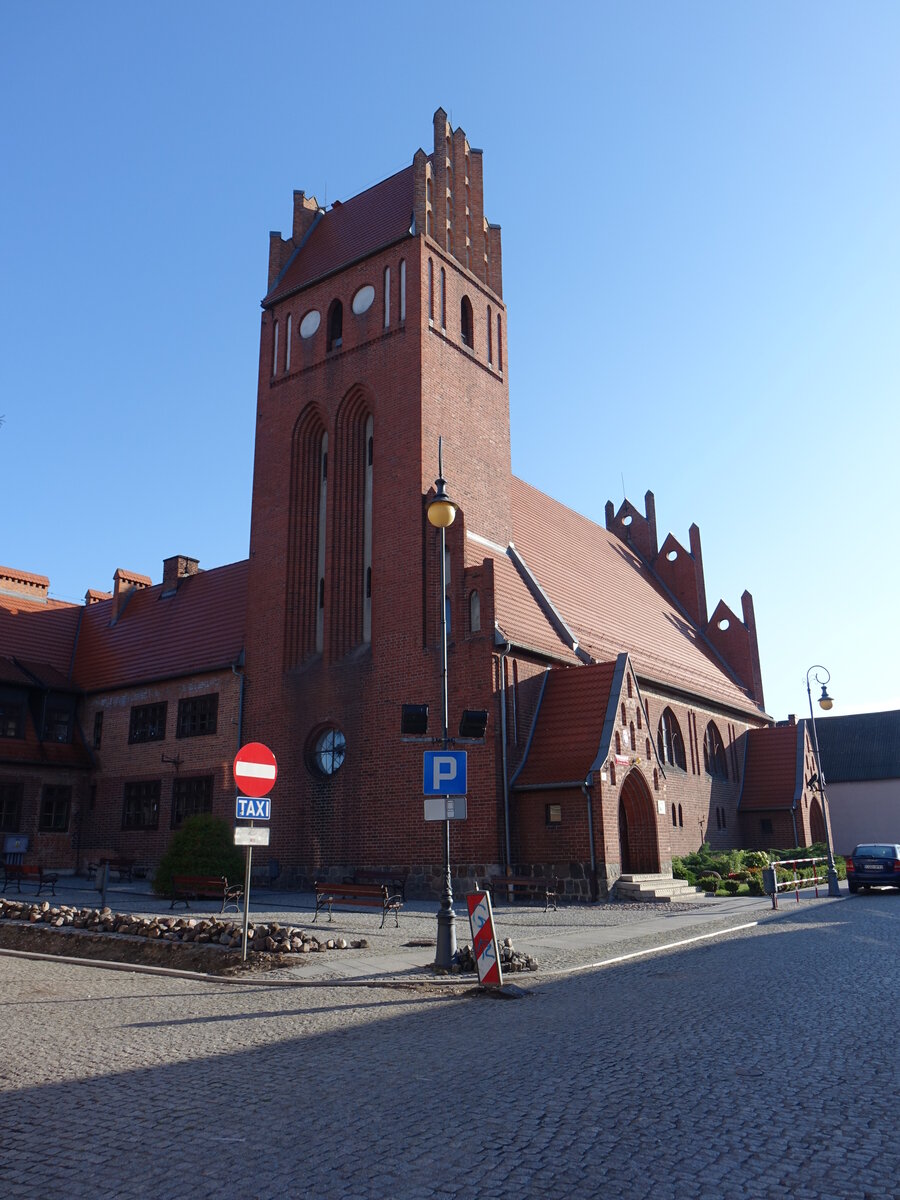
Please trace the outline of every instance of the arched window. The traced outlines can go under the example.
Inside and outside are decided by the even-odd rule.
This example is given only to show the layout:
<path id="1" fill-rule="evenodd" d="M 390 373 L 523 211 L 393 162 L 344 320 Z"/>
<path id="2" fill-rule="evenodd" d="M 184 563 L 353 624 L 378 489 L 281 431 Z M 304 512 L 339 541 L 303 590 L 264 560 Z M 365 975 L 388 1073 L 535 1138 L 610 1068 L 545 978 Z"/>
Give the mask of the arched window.
<path id="1" fill-rule="evenodd" d="M 470 632 L 474 633 L 479 632 L 481 627 L 480 610 L 480 597 L 477 590 L 473 590 L 470 595 L 469 602 L 469 618 Z"/>
<path id="2" fill-rule="evenodd" d="M 273 346 L 272 369 L 271 373 L 274 377 L 278 371 L 279 326 L 279 323 L 275 320 L 273 330 Z"/>
<path id="3" fill-rule="evenodd" d="M 498 312 L 496 320 L 497 326 L 497 356 L 498 368 L 501 372 L 503 368 L 502 331 L 501 316 Z"/>
<path id="4" fill-rule="evenodd" d="M 720 734 L 715 724 L 711 720 L 705 729 L 703 750 L 704 766 L 707 773 L 716 778 L 728 779 L 727 763 L 724 745 Z"/>
<path id="5" fill-rule="evenodd" d="M 628 698 L 632 698 L 633 693 L 632 680 L 630 674 L 626 678 L 626 682 L 627 694 Z"/>
<path id="6" fill-rule="evenodd" d="M 374 435 L 374 418 L 369 414 L 365 426 L 365 468 L 363 508 L 364 528 L 364 538 L 363 559 L 365 572 L 364 577 L 363 622 L 363 642 L 371 643 L 372 605 L 372 551 L 373 535 L 372 531 L 373 499 Z"/>
<path id="7" fill-rule="evenodd" d="M 460 308 L 460 317 L 461 339 L 464 345 L 474 350 L 474 340 L 473 317 L 472 307 L 468 297 L 464 295 L 462 298 Z"/>
<path id="8" fill-rule="evenodd" d="M 678 806 L 678 817 L 679 827 L 682 828 L 684 823 L 683 818 L 683 811 L 682 806 L 680 803 Z"/>
<path id="9" fill-rule="evenodd" d="M 285 338 L 285 372 L 290 372 L 291 362 L 292 319 L 292 315 L 288 314 L 286 321 Z"/>
<path id="10" fill-rule="evenodd" d="M 444 268 L 441 268 L 440 275 L 440 309 L 441 325 L 442 329 L 446 329 L 446 276 Z"/>
<path id="11" fill-rule="evenodd" d="M 317 548 L 317 568 L 318 588 L 315 630 L 315 651 L 321 653 L 324 646 L 325 563 L 326 551 L 327 479 L 328 449 L 328 434 L 324 433 L 321 440 L 319 466 L 319 490 Z"/>
<path id="12" fill-rule="evenodd" d="M 615 752 L 617 755 L 621 753 L 621 749 L 620 736 L 617 730 L 614 735 L 614 740 Z"/>
<path id="13" fill-rule="evenodd" d="M 492 314 L 490 305 L 488 305 L 486 310 L 487 314 L 486 324 L 487 346 L 487 360 L 489 364 L 493 364 L 493 345 L 492 322 Z"/>
<path id="14" fill-rule="evenodd" d="M 428 311 L 429 321 L 433 324 L 434 316 L 434 270 L 433 261 L 430 257 L 428 260 Z"/>
<path id="15" fill-rule="evenodd" d="M 401 322 L 405 320 L 406 316 L 406 264 L 404 258 L 400 263 L 400 277 L 399 318 Z"/>
<path id="16" fill-rule="evenodd" d="M 327 352 L 339 348 L 342 344 L 342 304 L 340 300 L 334 300 L 329 310 L 327 326 Z"/>
<path id="17" fill-rule="evenodd" d="M 657 736 L 657 747 L 660 760 L 664 763 L 686 770 L 686 760 L 684 743 L 679 725 L 672 710 L 667 707 L 663 712 L 659 722 Z"/>
<path id="18" fill-rule="evenodd" d="M 673 827 L 677 827 L 677 813 L 675 804 L 673 803 L 671 807 L 672 823 Z"/>
<path id="19" fill-rule="evenodd" d="M 390 324 L 390 284 L 391 276 L 390 267 L 385 267 L 384 272 L 384 327 L 388 328 Z"/>

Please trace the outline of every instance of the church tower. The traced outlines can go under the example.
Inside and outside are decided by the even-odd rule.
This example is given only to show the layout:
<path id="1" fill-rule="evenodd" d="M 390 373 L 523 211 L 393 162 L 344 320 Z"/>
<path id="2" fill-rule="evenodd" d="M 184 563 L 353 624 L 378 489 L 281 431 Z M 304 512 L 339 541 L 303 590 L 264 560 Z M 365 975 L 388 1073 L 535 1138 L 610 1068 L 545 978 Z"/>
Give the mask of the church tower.
<path id="1" fill-rule="evenodd" d="M 500 230 L 484 216 L 481 155 L 440 108 L 434 115 L 433 151 L 417 151 L 409 167 L 347 201 L 322 209 L 314 198 L 295 191 L 291 236 L 270 235 L 268 293 L 263 301 L 248 591 L 244 738 L 272 745 L 280 765 L 273 801 L 271 856 L 298 879 L 368 867 L 410 867 L 427 888 L 440 869 L 439 826 L 422 821 L 421 749 L 400 742 L 400 704 L 430 703 L 433 728 L 439 728 L 439 568 L 436 533 L 425 520 L 425 501 L 437 474 L 438 437 L 443 437 L 444 476 L 462 512 L 448 537 L 451 721 L 463 707 L 492 709 L 493 631 L 488 593 L 473 600 L 465 555 L 468 533 L 505 547 L 511 538 L 509 412 Z M 497 767 L 490 737 L 470 765 L 470 808 L 478 814 L 454 833 L 454 861 L 500 862 Z"/>

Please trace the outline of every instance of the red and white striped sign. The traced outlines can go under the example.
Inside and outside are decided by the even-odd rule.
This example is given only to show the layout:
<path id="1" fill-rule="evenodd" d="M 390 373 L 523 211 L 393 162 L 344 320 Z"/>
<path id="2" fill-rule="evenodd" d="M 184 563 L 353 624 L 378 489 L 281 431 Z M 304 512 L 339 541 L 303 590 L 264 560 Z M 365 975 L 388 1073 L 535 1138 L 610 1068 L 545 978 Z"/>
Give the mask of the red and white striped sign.
<path id="1" fill-rule="evenodd" d="M 498 942 L 494 931 L 492 909 L 488 892 L 473 892 L 466 896 L 473 943 L 473 950 L 480 983 L 486 986 L 502 986 L 503 981 Z"/>
<path id="2" fill-rule="evenodd" d="M 242 793 L 251 797 L 258 798 L 267 795 L 274 785 L 277 777 L 277 766 L 274 753 L 266 746 L 256 741 L 245 745 L 239 750 L 234 760 L 233 771 L 235 782 Z"/>

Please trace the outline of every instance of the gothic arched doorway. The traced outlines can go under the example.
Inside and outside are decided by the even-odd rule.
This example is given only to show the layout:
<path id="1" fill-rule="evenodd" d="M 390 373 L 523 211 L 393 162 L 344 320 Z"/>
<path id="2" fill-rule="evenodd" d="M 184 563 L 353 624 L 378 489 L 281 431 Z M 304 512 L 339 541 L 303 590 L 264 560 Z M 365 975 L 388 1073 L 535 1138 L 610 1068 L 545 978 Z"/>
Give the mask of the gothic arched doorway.
<path id="1" fill-rule="evenodd" d="M 658 874 L 660 870 L 657 830 L 656 808 L 648 786 L 639 772 L 633 769 L 622 784 L 618 812 L 621 870 L 622 874 Z"/>
<path id="2" fill-rule="evenodd" d="M 819 842 L 826 842 L 826 831 L 823 811 L 818 797 L 814 797 L 811 802 L 809 808 L 810 830 L 811 841 L 814 843 Z"/>

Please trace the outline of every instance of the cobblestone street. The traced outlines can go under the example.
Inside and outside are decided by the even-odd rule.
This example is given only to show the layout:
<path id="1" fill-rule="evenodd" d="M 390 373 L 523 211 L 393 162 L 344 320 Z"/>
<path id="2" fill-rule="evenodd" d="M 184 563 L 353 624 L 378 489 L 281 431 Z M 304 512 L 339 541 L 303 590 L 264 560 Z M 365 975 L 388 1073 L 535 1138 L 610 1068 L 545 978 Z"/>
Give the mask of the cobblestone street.
<path id="1" fill-rule="evenodd" d="M 896 1192 L 900 1151 L 895 1115 L 900 897 L 875 893 L 833 903 L 805 904 L 737 935 L 570 976 L 517 976 L 531 994 L 516 1001 L 471 994 L 360 987 L 278 987 L 265 982 L 213 983 L 0 957 L 0 1002 L 2 1009 L 0 1192 L 9 1200 L 160 1197 L 430 1198 L 435 1197 L 673 1197 L 706 1200 L 739 1197 L 884 1197 Z"/>

